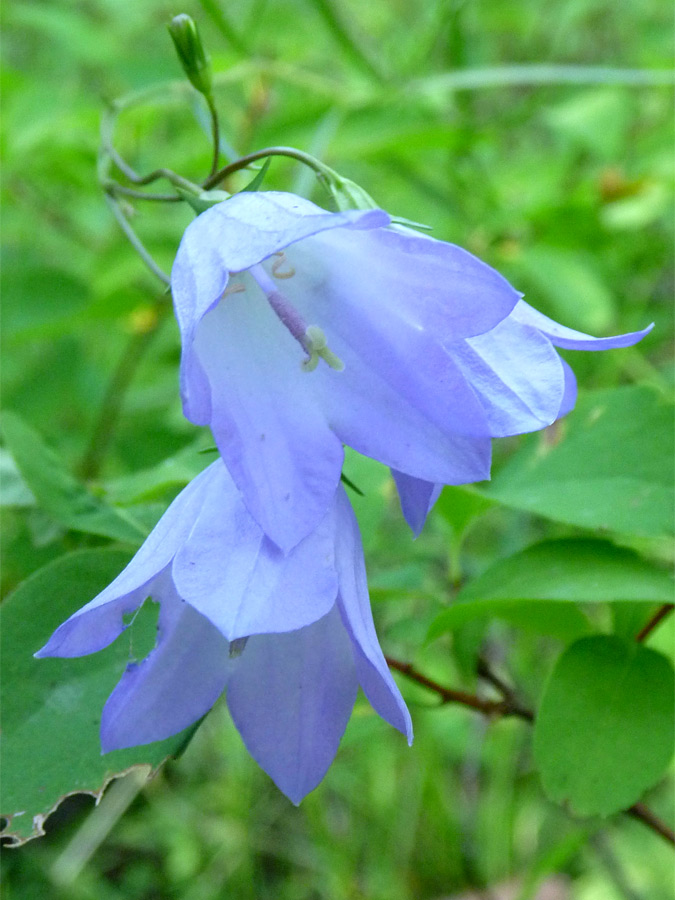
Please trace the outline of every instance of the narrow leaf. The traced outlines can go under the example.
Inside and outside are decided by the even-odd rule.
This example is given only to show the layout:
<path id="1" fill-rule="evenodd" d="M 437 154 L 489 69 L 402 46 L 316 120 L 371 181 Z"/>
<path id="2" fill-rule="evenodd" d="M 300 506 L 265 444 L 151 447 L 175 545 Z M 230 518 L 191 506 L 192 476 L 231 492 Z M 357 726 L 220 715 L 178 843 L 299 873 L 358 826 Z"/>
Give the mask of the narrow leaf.
<path id="1" fill-rule="evenodd" d="M 57 455 L 44 442 L 39 434 L 14 413 L 3 412 L 2 429 L 5 441 L 27 486 L 36 498 L 40 506 L 56 520 L 70 529 L 103 536 L 137 545 L 146 537 L 146 531 L 127 512 L 116 509 L 93 495 L 75 478 L 69 473 Z"/>

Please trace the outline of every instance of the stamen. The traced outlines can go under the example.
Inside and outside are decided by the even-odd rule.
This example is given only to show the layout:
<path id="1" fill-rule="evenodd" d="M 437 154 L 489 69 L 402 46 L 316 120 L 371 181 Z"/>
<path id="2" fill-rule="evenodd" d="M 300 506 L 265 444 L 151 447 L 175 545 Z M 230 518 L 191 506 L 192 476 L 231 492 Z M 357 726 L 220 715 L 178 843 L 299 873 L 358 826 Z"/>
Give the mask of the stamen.
<path id="1" fill-rule="evenodd" d="M 283 251 L 279 251 L 273 255 L 277 257 L 272 264 L 272 275 L 279 279 L 287 279 L 293 277 L 296 273 L 292 265 L 289 264 L 289 270 L 284 272 L 279 271 L 284 264 L 288 262 Z"/>
<path id="2" fill-rule="evenodd" d="M 316 368 L 321 357 L 329 367 L 337 371 L 341 371 L 345 368 L 343 363 L 328 347 L 325 335 L 319 327 L 314 325 L 308 325 L 292 304 L 276 288 L 275 284 L 261 264 L 256 264 L 248 270 L 266 296 L 271 307 L 279 319 L 307 354 L 307 358 L 301 362 L 301 366 L 304 371 L 311 372 Z"/>
<path id="3" fill-rule="evenodd" d="M 229 284 L 221 297 L 225 297 L 232 294 L 244 292 L 246 291 L 245 285 L 239 282 L 240 283 Z"/>

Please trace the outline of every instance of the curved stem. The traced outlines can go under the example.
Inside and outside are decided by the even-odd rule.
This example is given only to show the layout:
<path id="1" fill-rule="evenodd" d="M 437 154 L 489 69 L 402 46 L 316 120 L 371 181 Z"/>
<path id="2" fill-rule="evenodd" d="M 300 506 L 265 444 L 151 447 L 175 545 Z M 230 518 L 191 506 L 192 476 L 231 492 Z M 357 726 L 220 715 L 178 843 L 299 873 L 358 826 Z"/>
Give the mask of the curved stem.
<path id="1" fill-rule="evenodd" d="M 106 201 L 119 225 L 136 251 L 143 260 L 152 273 L 162 281 L 165 285 L 170 285 L 170 278 L 157 264 L 138 236 L 121 209 L 116 199 L 107 191 L 105 197 Z"/>
<path id="2" fill-rule="evenodd" d="M 313 169 L 319 177 L 325 177 L 329 169 L 309 154 L 295 148 L 279 146 L 256 151 L 238 159 L 218 170 L 203 183 L 203 189 L 208 190 L 214 187 L 227 177 L 259 160 L 274 156 L 282 156 L 296 160 Z"/>

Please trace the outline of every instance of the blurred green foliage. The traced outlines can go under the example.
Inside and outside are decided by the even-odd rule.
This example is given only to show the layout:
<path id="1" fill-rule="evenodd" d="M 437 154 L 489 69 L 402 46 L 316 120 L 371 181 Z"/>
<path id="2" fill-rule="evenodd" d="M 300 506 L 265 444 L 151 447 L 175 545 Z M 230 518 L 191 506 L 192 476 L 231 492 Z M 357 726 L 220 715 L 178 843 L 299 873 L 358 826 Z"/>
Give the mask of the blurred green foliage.
<path id="1" fill-rule="evenodd" d="M 116 145 L 139 172 L 163 165 L 199 181 L 210 168 L 209 121 L 201 98 L 180 88 L 176 96 L 160 87 L 182 76 L 165 27 L 174 13 L 187 12 L 197 20 L 213 63 L 225 148 L 230 156 L 280 143 L 306 149 L 360 184 L 392 213 L 433 226 L 433 235 L 460 244 L 499 268 L 538 308 L 577 329 L 607 334 L 657 324 L 639 347 L 602 354 L 569 354 L 584 391 L 597 390 L 580 408 L 593 410 L 616 385 L 640 383 L 645 400 L 614 409 L 615 430 L 606 434 L 611 472 L 663 488 L 663 412 L 655 412 L 672 386 L 672 87 L 662 73 L 671 63 L 671 20 L 661 0 L 622 5 L 598 0 L 519 0 L 506 4 L 464 0 L 203 0 L 177 8 L 162 0 L 133 4 L 102 0 L 9 0 L 3 6 L 3 403 L 40 434 L 48 469 L 58 470 L 59 493 L 48 478 L 30 479 L 8 431 L 3 452 L 3 582 L 6 592 L 66 551 L 104 547 L 106 530 L 72 527 L 73 502 L 98 517 L 131 507 L 141 526 L 151 526 L 173 494 L 211 458 L 196 453 L 211 443 L 182 418 L 177 391 L 178 337 L 163 288 L 131 249 L 106 207 L 95 177 L 99 122 L 105 105 L 126 92 L 157 86 L 156 100 L 123 113 Z M 141 790 L 133 775 L 113 785 L 95 812 L 83 798 L 68 799 L 47 824 L 48 836 L 4 855 L 7 897 L 239 899 L 244 900 L 433 900 L 516 882 L 523 900 L 555 872 L 562 877 L 563 898 L 670 897 L 669 850 L 631 818 L 575 820 L 542 794 L 525 722 L 487 720 L 400 679 L 416 723 L 412 750 L 360 703 L 329 775 L 299 809 L 292 808 L 247 755 L 222 707 L 211 713 L 184 754 Z M 576 624 L 539 615 L 468 620 L 425 645 L 429 627 L 460 587 L 538 540 L 581 541 L 599 566 L 611 540 L 619 557 L 659 578 L 673 554 L 660 525 L 631 533 L 630 520 L 580 518 L 576 500 L 559 492 L 552 502 L 536 472 L 552 473 L 564 452 L 583 467 L 591 434 L 557 456 L 548 451 L 562 436 L 555 432 L 497 443 L 493 490 L 448 489 L 421 539 L 412 544 L 382 468 L 350 453 L 345 472 L 366 494 L 353 499 L 364 535 L 376 619 L 385 651 L 445 683 L 475 691 L 478 652 L 535 707 L 566 642 L 592 628 L 631 637 L 643 626 L 649 606 L 632 591 L 591 607 L 571 596 Z M 132 221 L 149 249 L 166 270 L 192 213 L 183 205 L 138 203 Z M 264 187 L 299 191 L 327 204 L 312 175 L 295 164 L 274 159 Z M 109 435 L 99 421 L 114 372 L 122 405 Z M 673 818 L 671 779 L 645 798 L 663 818 Z M 670 652 L 672 620 L 652 636 L 651 647 Z M 72 476 L 86 476 L 87 492 L 73 486 Z"/>

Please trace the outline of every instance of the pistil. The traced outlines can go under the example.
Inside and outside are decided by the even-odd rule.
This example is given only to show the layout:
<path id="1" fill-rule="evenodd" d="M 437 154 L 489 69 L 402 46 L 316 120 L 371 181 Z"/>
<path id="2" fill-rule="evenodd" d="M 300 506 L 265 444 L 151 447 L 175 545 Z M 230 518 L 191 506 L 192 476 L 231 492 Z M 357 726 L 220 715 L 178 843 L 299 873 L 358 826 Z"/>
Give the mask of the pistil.
<path id="1" fill-rule="evenodd" d="M 295 308 L 277 288 L 273 280 L 261 264 L 256 264 L 248 270 L 265 295 L 274 313 L 307 354 L 302 363 L 303 371 L 314 371 L 321 357 L 330 368 L 341 372 L 344 368 L 344 363 L 328 348 L 325 334 L 317 325 L 308 325 Z M 278 277 L 292 277 L 296 273 L 292 270 L 287 273 L 276 273 Z"/>

